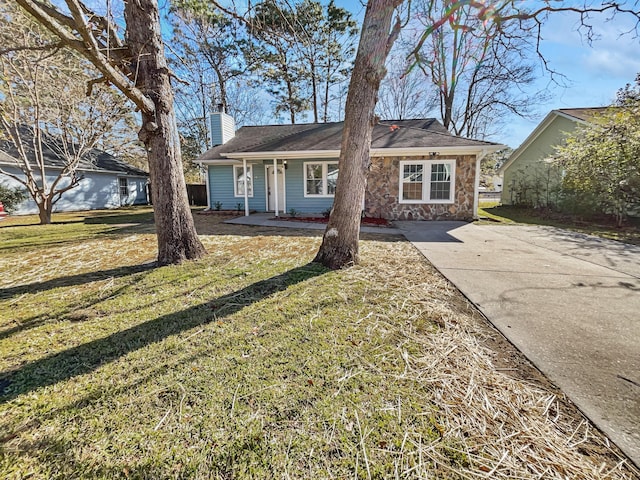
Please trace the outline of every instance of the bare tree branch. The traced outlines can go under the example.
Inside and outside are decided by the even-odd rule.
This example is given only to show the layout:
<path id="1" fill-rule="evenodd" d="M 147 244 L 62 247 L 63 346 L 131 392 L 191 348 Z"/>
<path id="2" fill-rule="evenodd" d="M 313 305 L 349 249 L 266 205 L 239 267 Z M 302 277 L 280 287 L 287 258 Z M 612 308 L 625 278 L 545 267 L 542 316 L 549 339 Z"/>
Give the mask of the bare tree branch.
<path id="1" fill-rule="evenodd" d="M 82 10 L 77 0 L 65 0 L 68 6 L 77 17 L 78 24 L 64 16 L 59 14 L 54 16 L 49 13 L 50 9 L 44 8 L 42 2 L 35 0 L 15 0 L 18 4 L 28 12 L 40 23 L 60 38 L 65 45 L 87 56 L 100 72 L 116 86 L 143 111 L 152 114 L 155 109 L 154 103 L 132 84 L 125 74 L 110 64 L 107 57 L 101 52 L 93 35 L 88 29 L 82 14 Z M 64 19 L 65 25 L 74 25 L 68 29 L 58 19 Z M 80 34 L 83 40 L 78 39 L 72 32 Z"/>
<path id="2" fill-rule="evenodd" d="M 65 46 L 64 42 L 55 42 L 44 45 L 32 46 L 18 46 L 5 48 L 0 50 L 0 55 L 4 55 L 8 53 L 22 51 L 49 51 L 51 50 L 56 51 Z"/>

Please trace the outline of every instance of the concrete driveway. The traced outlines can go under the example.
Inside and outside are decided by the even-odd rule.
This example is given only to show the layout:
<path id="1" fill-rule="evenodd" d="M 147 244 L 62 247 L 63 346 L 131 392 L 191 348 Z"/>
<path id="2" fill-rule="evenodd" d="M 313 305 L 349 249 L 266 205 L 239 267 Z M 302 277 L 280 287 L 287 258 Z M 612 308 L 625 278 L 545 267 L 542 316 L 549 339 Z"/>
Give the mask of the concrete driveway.
<path id="1" fill-rule="evenodd" d="M 493 324 L 514 344 L 638 465 L 640 465 L 640 247 L 628 245 L 550 227 L 532 226 L 477 225 L 457 222 L 397 222 L 407 238 L 490 319 Z"/>

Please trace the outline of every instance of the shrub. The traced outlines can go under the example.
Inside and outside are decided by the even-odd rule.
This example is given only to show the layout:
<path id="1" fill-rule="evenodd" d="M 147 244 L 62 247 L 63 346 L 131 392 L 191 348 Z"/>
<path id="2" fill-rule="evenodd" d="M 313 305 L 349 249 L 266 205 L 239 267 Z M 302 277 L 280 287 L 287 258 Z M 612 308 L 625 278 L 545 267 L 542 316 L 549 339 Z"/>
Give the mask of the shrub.
<path id="1" fill-rule="evenodd" d="M 0 184 L 0 202 L 3 204 L 5 211 L 9 212 L 13 211 L 16 207 L 27 199 L 27 194 L 23 189 L 19 188 L 13 188 Z"/>

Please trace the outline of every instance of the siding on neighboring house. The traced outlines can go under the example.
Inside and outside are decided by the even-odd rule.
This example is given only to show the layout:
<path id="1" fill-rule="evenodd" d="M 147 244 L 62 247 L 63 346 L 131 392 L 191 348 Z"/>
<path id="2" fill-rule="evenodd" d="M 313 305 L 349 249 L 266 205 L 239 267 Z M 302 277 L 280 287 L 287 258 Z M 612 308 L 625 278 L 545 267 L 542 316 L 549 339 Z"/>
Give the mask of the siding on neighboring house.
<path id="1" fill-rule="evenodd" d="M 141 177 L 122 175 L 118 175 L 115 182 L 119 182 L 119 178 L 127 178 L 128 195 L 124 196 L 120 195 L 119 207 L 120 206 L 139 205 L 148 204 L 147 190 L 148 180 L 146 177 Z"/>
<path id="2" fill-rule="evenodd" d="M 147 195 L 146 191 L 147 179 L 143 177 L 122 176 L 127 178 L 128 196 L 121 196 L 118 176 L 114 173 L 87 172 L 80 172 L 85 176 L 76 187 L 64 193 L 53 209 L 54 212 L 72 211 L 117 208 L 124 205 L 147 204 Z M 17 215 L 38 213 L 38 208 L 34 201 L 30 198 L 17 207 L 12 213 Z M 0 183 L 12 187 L 24 188 L 21 184 L 6 176 L 0 174 Z M 19 176 L 23 175 L 21 170 L 15 167 L 3 166 L 4 170 Z M 49 183 L 53 182 L 57 176 L 57 171 L 48 169 L 47 179 Z M 63 187 L 68 184 L 69 179 L 63 179 L 59 185 Z"/>
<path id="3" fill-rule="evenodd" d="M 365 202 L 365 214 L 370 217 L 385 218 L 389 220 L 436 220 L 440 219 L 463 220 L 472 220 L 474 216 L 474 196 L 476 169 L 476 155 L 452 156 L 445 156 L 433 157 L 392 157 L 372 158 L 372 165 L 367 182 Z M 408 204 L 399 202 L 400 161 L 423 160 L 434 161 L 455 159 L 455 190 L 452 203 L 416 203 Z"/>
<path id="4" fill-rule="evenodd" d="M 503 187 L 501 202 L 506 205 L 515 204 L 525 204 L 546 203 L 547 193 L 547 179 L 549 182 L 550 190 L 556 187 L 561 180 L 559 169 L 551 169 L 544 159 L 555 156 L 555 147 L 564 144 L 566 134 L 574 131 L 578 123 L 562 116 L 556 115 L 546 127 L 523 149 L 513 153 L 518 155 L 513 162 L 504 169 Z"/>

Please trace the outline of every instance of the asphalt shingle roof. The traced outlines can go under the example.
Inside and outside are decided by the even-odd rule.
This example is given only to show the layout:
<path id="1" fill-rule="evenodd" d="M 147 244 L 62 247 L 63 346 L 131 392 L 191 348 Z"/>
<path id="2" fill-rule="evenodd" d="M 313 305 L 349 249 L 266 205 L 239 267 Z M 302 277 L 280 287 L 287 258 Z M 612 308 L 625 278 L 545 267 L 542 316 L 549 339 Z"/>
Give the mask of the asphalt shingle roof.
<path id="1" fill-rule="evenodd" d="M 142 170 L 128 164 L 108 153 L 94 148 L 84 155 L 79 163 L 78 169 L 83 170 L 116 172 L 136 176 L 148 176 L 148 173 Z M 55 150 L 62 151 L 62 147 L 54 141 L 43 142 L 43 154 L 46 167 L 57 167 L 61 168 L 65 166 L 66 162 L 62 156 Z M 0 139 L 0 163 L 9 164 L 15 164 L 15 159 L 19 158 L 19 154 L 12 141 Z M 34 167 L 35 167 L 35 154 L 31 142 L 31 133 L 29 129 L 25 127 L 20 130 L 25 147 Z"/>
<path id="2" fill-rule="evenodd" d="M 312 151 L 331 150 L 339 151 L 341 146 L 343 122 L 332 123 L 254 126 L 243 127 L 236 131 L 235 137 L 226 143 L 213 148 L 199 157 L 199 161 L 222 159 L 229 153 Z M 435 119 L 398 120 L 382 120 L 373 128 L 371 148 L 375 149 L 394 148 L 422 148 L 484 146 L 497 145 L 494 143 L 453 136 Z"/>
<path id="3" fill-rule="evenodd" d="M 590 121 L 593 116 L 602 113 L 611 107 L 589 107 L 585 108 L 581 108 L 561 109 L 557 110 L 565 114 L 584 121 Z"/>

